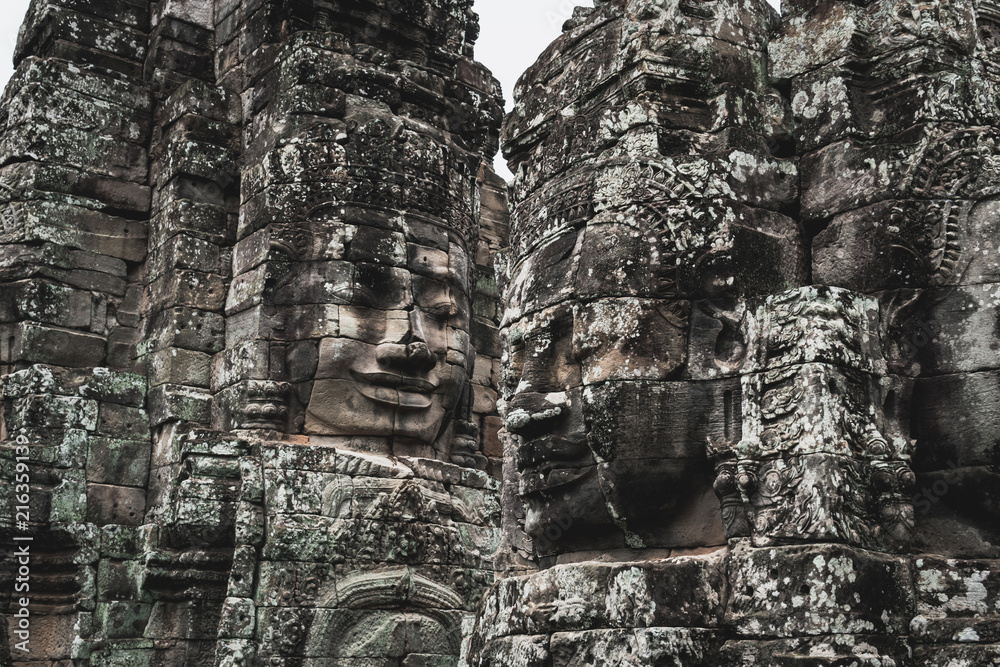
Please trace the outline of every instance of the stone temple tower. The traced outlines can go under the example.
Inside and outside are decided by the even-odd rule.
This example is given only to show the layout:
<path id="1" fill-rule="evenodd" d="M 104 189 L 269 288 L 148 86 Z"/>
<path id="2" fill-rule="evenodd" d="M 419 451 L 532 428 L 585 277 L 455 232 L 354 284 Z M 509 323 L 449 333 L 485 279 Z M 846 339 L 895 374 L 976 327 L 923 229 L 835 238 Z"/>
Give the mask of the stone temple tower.
<path id="1" fill-rule="evenodd" d="M 341 664 L 457 664 L 483 588 L 491 582 L 499 519 L 498 304 L 492 259 L 506 239 L 506 187 L 489 166 L 497 147 L 502 99 L 495 79 L 472 58 L 479 23 L 469 1 L 41 1 L 33 2 L 18 40 L 16 73 L 3 100 L 0 256 L 3 399 L 2 574 L 5 664 L 195 665 L 298 664 L 317 658 Z"/>

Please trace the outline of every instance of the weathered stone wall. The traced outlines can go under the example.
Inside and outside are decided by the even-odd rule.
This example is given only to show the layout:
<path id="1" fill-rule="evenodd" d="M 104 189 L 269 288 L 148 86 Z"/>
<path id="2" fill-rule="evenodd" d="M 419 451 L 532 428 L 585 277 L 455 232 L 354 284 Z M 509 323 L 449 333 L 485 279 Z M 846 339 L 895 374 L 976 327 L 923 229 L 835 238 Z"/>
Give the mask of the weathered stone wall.
<path id="1" fill-rule="evenodd" d="M 862 293 L 879 304 L 881 340 L 887 371 L 879 377 L 882 391 L 868 400 L 884 410 L 888 433 L 912 442 L 912 473 L 875 479 L 887 487 L 890 481 L 913 506 L 873 508 L 908 519 L 914 530 L 907 549 L 916 556 L 901 559 L 909 602 L 902 608 L 908 645 L 884 651 L 902 663 L 911 650 L 916 665 L 987 664 L 996 660 L 995 607 L 990 590 L 998 563 L 995 503 L 995 392 L 989 379 L 1000 361 L 995 352 L 996 221 L 992 212 L 996 186 L 997 76 L 994 31 L 996 8 L 989 3 L 906 5 L 795 4 L 771 46 L 772 76 L 788 82 L 802 175 L 801 217 L 813 246 L 813 280 Z"/>
<path id="2" fill-rule="evenodd" d="M 990 3 L 790 2 L 780 17 L 761 0 L 603 1 L 579 10 L 519 84 L 502 139 L 516 178 L 510 190 L 488 167 L 499 141 L 500 86 L 472 57 L 479 26 L 469 0 L 110 0 L 34 0 L 18 41 L 15 75 L 0 104 L 0 537 L 3 664 L 145 667 L 185 664 L 376 667 L 463 664 L 555 667 L 592 664 L 974 666 L 997 662 L 997 329 L 997 8 Z"/>
<path id="3" fill-rule="evenodd" d="M 215 2 L 204 0 L 96 2 L 34 1 L 20 37 L 16 74 L 4 97 L 0 325 L 3 402 L 2 610 L 6 615 L 5 661 L 118 665 L 294 663 L 317 658 L 455 664 L 482 592 L 492 578 L 499 512 L 499 453 L 497 400 L 499 308 L 492 259 L 506 243 L 506 186 L 488 166 L 496 150 L 501 101 L 496 80 L 471 57 L 479 26 L 470 2 Z M 19 650 L 18 548 L 30 543 L 30 651 Z M 353 345 L 369 354 L 362 370 L 345 350 Z"/>
<path id="4" fill-rule="evenodd" d="M 17 68 L 3 100 L 2 232 L 0 236 L 3 348 L 3 509 L 0 521 L 4 551 L 3 602 L 11 645 L 25 641 L 12 652 L 18 661 L 50 661 L 89 657 L 88 639 L 134 632 L 131 621 L 149 610 L 138 594 L 142 564 L 139 527 L 145 511 L 151 445 L 143 375 L 134 374 L 131 351 L 142 308 L 151 190 L 148 178 L 154 105 L 143 71 L 149 44 L 150 10 L 148 3 L 33 2 L 15 49 Z M 20 621 L 30 612 L 30 644 Z M 21 597 L 31 597 L 27 608 L 17 603 Z"/>

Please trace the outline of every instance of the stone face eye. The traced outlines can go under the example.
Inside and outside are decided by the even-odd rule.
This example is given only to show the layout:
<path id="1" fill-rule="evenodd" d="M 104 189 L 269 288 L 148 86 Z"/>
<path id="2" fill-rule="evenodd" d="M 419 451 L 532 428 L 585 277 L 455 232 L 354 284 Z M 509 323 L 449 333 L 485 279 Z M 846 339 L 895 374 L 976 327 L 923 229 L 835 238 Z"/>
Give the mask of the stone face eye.
<path id="1" fill-rule="evenodd" d="M 370 288 L 356 283 L 350 291 L 350 304 L 368 308 L 373 308 L 377 306 L 378 302 L 374 291 Z"/>
<path id="2" fill-rule="evenodd" d="M 428 315 L 439 320 L 447 320 L 458 313 L 457 305 L 452 301 L 447 301 L 434 303 L 426 306 L 422 306 L 421 310 Z"/>

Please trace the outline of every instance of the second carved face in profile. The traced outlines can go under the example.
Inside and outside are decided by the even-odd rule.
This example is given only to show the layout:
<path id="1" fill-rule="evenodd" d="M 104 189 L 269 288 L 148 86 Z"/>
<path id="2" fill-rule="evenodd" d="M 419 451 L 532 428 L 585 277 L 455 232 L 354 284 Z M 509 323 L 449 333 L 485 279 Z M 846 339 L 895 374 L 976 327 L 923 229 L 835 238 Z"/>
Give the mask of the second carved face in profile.
<path id="1" fill-rule="evenodd" d="M 648 274 L 652 249 L 622 267 L 620 276 L 603 276 L 603 283 L 583 267 L 594 260 L 586 248 L 614 245 L 618 236 L 632 231 L 608 224 L 570 233 L 527 255 L 514 269 L 510 291 L 519 299 L 508 313 L 521 316 L 506 323 L 505 380 L 506 397 L 505 426 L 514 439 L 518 489 L 525 506 L 525 531 L 534 538 L 540 555 L 620 548 L 691 547 L 720 544 L 723 540 L 706 452 L 706 437 L 725 418 L 724 395 L 731 382 L 681 382 L 689 351 L 691 302 L 646 294 L 630 297 L 617 287 Z M 536 310 L 538 288 L 520 283 L 520 277 L 550 273 L 559 270 L 567 293 L 551 297 Z M 560 265 L 547 256 L 553 252 L 569 259 Z M 564 245 L 568 253 L 552 249 Z"/>

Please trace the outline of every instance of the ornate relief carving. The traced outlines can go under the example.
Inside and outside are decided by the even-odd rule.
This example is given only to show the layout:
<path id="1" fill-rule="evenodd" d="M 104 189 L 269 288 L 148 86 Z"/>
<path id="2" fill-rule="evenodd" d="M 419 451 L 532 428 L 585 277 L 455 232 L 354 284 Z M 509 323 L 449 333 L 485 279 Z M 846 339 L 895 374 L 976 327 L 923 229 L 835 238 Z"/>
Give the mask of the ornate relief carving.
<path id="1" fill-rule="evenodd" d="M 750 350 L 743 382 L 743 440 L 727 446 L 714 445 L 712 455 L 718 460 L 716 485 L 731 537 L 750 536 L 757 547 L 805 540 L 845 542 L 871 548 L 899 548 L 913 522 L 912 503 L 905 498 L 905 481 L 913 477 L 909 465 L 912 444 L 903 436 L 888 432 L 888 418 L 882 413 L 886 364 L 882 352 L 880 314 L 877 300 L 841 289 L 811 287 L 767 297 L 746 317 L 745 334 Z"/>
<path id="2" fill-rule="evenodd" d="M 996 184 L 1000 175 L 1000 154 L 997 149 L 999 136 L 991 127 L 954 130 L 929 142 L 915 158 L 903 184 L 903 191 L 916 200 L 900 202 L 892 211 L 890 224 L 907 239 L 903 246 L 923 259 L 928 268 L 932 285 L 954 284 L 961 279 L 971 258 L 969 244 L 975 242 L 971 232 L 970 215 L 974 201 L 996 196 L 998 189 Z"/>

